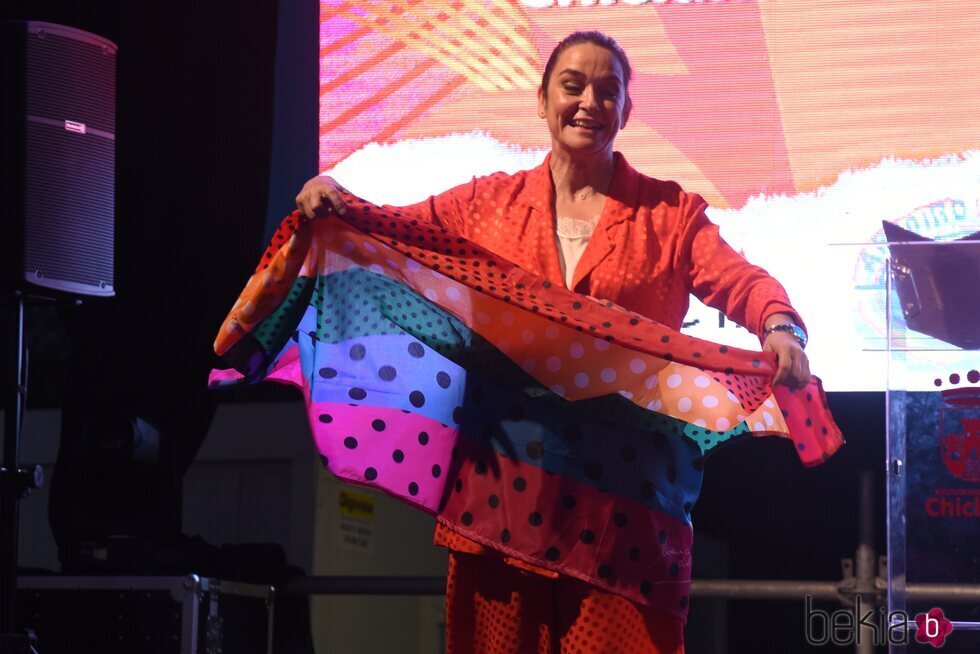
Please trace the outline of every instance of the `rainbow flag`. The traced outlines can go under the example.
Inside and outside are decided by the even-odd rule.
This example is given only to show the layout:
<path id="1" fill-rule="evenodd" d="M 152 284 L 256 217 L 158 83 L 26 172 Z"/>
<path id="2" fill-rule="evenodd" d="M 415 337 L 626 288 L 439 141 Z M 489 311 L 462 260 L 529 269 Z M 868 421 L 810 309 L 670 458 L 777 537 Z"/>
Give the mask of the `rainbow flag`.
<path id="1" fill-rule="evenodd" d="M 304 222 L 296 212 L 284 220 L 217 336 L 215 350 L 231 368 L 211 372 L 211 387 L 268 380 L 294 385 L 302 391 L 316 445 L 331 473 L 349 482 L 374 487 L 432 514 L 450 529 L 508 556 L 567 575 L 682 617 L 686 614 L 690 582 L 691 511 L 700 490 L 705 456 L 720 446 L 757 435 L 791 438 L 804 465 L 820 464 L 843 444 L 818 379 L 802 390 L 771 386 L 775 357 L 693 339 L 618 306 L 563 289 L 442 228 L 351 198 L 347 215 Z"/>

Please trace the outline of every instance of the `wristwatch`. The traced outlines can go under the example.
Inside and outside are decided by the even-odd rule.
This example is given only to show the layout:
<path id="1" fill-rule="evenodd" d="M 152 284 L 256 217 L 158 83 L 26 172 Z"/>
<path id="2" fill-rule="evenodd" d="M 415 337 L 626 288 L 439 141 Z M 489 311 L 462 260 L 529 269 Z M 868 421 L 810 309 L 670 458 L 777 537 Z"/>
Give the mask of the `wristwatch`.
<path id="1" fill-rule="evenodd" d="M 788 323 L 786 324 L 779 324 L 771 326 L 764 331 L 763 340 L 770 334 L 777 331 L 787 332 L 797 340 L 802 348 L 805 348 L 807 343 L 807 336 L 803 329 L 795 324 Z"/>

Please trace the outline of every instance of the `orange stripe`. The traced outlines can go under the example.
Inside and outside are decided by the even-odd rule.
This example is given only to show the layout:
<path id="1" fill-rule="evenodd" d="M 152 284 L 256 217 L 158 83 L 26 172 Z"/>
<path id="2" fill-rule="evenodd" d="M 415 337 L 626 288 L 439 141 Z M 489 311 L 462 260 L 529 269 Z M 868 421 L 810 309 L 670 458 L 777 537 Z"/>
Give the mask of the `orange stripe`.
<path id="1" fill-rule="evenodd" d="M 365 70 L 378 64 L 405 47 L 402 42 L 397 42 L 368 59 L 362 61 L 356 66 L 343 73 L 332 80 L 321 84 L 320 89 L 321 95 L 338 87 L 346 83 L 361 74 Z"/>
<path id="2" fill-rule="evenodd" d="M 367 27 L 361 27 L 332 42 L 321 47 L 319 53 L 321 57 L 346 46 L 374 31 Z"/>
<path id="3" fill-rule="evenodd" d="M 397 80 L 368 98 L 345 111 L 339 116 L 328 123 L 321 126 L 320 131 L 321 135 L 332 130 L 382 101 L 393 93 L 421 75 L 435 64 L 434 60 L 427 60 L 414 68 Z"/>
<path id="4" fill-rule="evenodd" d="M 347 143 L 348 147 L 335 158 L 324 163 L 322 167 L 327 170 L 338 164 L 351 152 L 356 151 L 363 146 L 372 142 L 379 142 L 389 138 L 445 97 L 467 81 L 464 76 L 457 76 L 446 83 L 424 102 L 419 104 L 409 115 L 391 124 L 379 133 L 356 143 Z M 321 137 L 325 132 L 321 130 Z"/>
<path id="5" fill-rule="evenodd" d="M 325 11 L 323 5 L 320 5 L 319 22 L 322 23 L 335 17 L 348 9 L 350 4 L 346 3 L 342 3 L 330 8 L 329 10 Z"/>
<path id="6" fill-rule="evenodd" d="M 446 83 L 431 96 L 423 102 L 416 106 L 411 112 L 400 119 L 392 123 L 372 139 L 374 141 L 382 141 L 389 138 L 415 120 L 421 115 L 463 84 L 467 79 L 463 76 L 458 75 Z"/>

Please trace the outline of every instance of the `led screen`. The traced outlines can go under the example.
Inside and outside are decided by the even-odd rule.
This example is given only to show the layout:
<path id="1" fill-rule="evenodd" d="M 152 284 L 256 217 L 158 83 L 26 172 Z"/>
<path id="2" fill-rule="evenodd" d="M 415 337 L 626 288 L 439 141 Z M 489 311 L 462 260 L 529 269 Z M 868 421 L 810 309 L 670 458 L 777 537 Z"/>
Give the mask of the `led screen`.
<path id="1" fill-rule="evenodd" d="M 881 220 L 889 220 L 933 239 L 948 240 L 980 230 L 980 3 L 897 0 L 886 2 L 783 2 L 496 0 L 345 2 L 320 1 L 319 166 L 360 196 L 379 203 L 408 204 L 483 174 L 532 167 L 542 160 L 550 145 L 548 130 L 536 112 L 536 91 L 545 60 L 556 42 L 574 30 L 598 29 L 616 38 L 629 55 L 635 73 L 630 89 L 635 109 L 616 146 L 639 171 L 702 194 L 712 206 L 709 214 L 732 245 L 777 277 L 786 287 L 809 327 L 813 368 L 830 390 L 875 390 L 885 388 L 885 254 Z M 694 301 L 685 331 L 703 338 L 745 347 L 759 347 L 752 335 Z"/>

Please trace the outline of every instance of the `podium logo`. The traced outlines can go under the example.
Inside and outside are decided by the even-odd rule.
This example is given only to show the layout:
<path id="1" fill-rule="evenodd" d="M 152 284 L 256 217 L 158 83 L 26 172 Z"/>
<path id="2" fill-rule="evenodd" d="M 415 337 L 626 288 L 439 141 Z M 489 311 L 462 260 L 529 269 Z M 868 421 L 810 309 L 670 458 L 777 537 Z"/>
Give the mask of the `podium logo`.
<path id="1" fill-rule="evenodd" d="M 941 391 L 944 404 L 940 417 L 941 431 L 941 453 L 944 464 L 951 474 L 966 482 L 980 482 L 980 385 L 980 371 L 970 370 L 966 375 L 966 379 L 972 385 L 945 389 Z M 958 385 L 961 380 L 960 374 L 949 375 L 949 384 Z M 935 379 L 936 385 L 941 387 L 942 379 Z"/>
<path id="2" fill-rule="evenodd" d="M 953 624 L 946 619 L 941 609 L 934 608 L 911 619 L 905 611 L 886 612 L 885 606 L 874 609 L 863 609 L 861 596 L 856 596 L 853 609 L 841 609 L 831 612 L 813 608 L 812 596 L 805 597 L 805 610 L 806 640 L 809 646 L 822 646 L 831 644 L 837 646 L 850 646 L 870 641 L 877 646 L 909 644 L 910 622 L 914 622 L 916 630 L 915 641 L 929 644 L 936 648 L 943 647 L 946 638 L 953 630 Z"/>
<path id="3" fill-rule="evenodd" d="M 918 642 L 931 644 L 934 648 L 939 648 L 943 646 L 946 638 L 953 630 L 953 625 L 944 615 L 943 611 L 939 608 L 933 608 L 927 613 L 921 613 L 915 617 L 915 622 L 917 627 L 915 640 Z"/>

